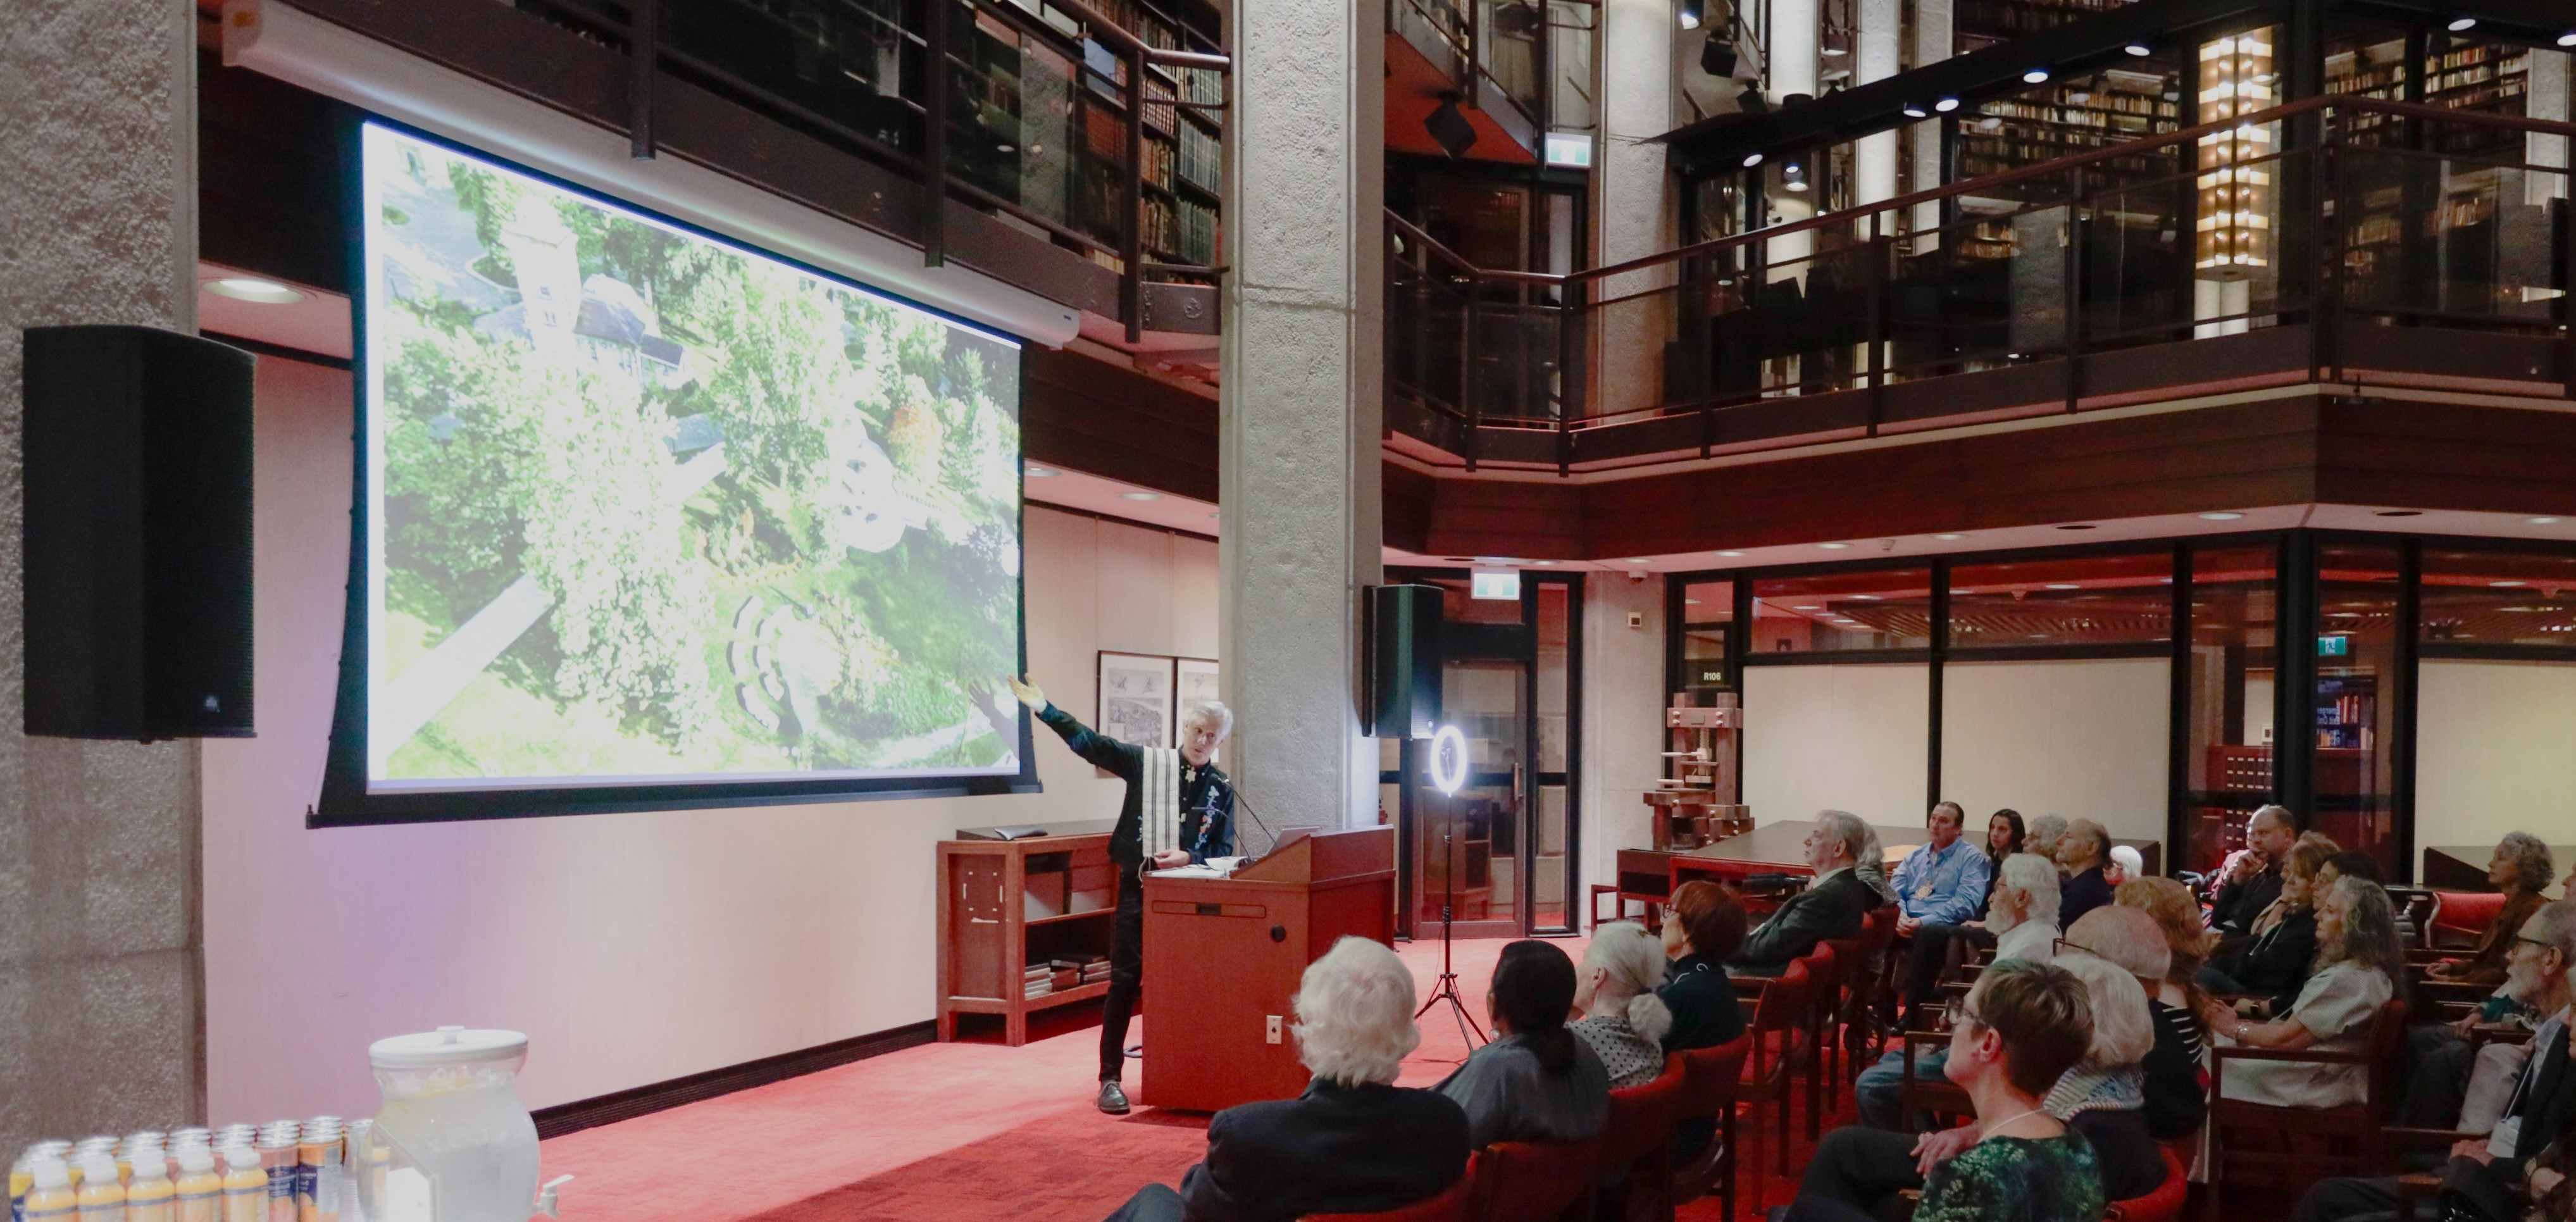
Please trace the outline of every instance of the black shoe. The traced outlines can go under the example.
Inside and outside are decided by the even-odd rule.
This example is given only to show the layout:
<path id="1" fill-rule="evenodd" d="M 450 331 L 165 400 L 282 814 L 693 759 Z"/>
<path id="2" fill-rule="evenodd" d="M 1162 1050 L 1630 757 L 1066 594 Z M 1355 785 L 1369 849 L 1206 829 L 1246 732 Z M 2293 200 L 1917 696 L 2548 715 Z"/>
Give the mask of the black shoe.
<path id="1" fill-rule="evenodd" d="M 1114 1078 L 1101 1081 L 1096 1104 L 1101 1112 L 1112 1115 L 1124 1115 L 1130 1111 L 1130 1105 L 1120 1082 Z"/>

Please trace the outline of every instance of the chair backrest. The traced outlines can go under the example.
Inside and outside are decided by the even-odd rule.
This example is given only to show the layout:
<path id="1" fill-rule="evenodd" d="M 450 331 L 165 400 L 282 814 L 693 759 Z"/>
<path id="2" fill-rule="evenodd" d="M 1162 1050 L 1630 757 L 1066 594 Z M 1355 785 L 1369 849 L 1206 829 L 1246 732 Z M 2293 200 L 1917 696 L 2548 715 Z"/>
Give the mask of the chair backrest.
<path id="1" fill-rule="evenodd" d="M 2156 1190 L 2142 1197 L 2111 1203 L 2105 1212 L 2105 1222 L 2180 1222 L 2188 1195 L 2188 1170 L 2169 1147 L 2159 1151 L 2167 1172 Z"/>
<path id="2" fill-rule="evenodd" d="M 1666 1070 L 1656 1078 L 1641 1085 L 1611 1090 L 1609 1113 L 1602 1134 L 1599 1161 L 1605 1168 L 1624 1168 L 1645 1157 L 1666 1142 L 1675 1126 L 1685 1084 L 1684 1072 L 1668 1059 Z"/>
<path id="3" fill-rule="evenodd" d="M 1472 1215 L 1480 1222 L 1545 1222 L 1558 1216 L 1590 1190 L 1596 1163 L 1596 1142 L 1499 1142 L 1487 1147 L 1478 1160 Z"/>
<path id="4" fill-rule="evenodd" d="M 2392 998 L 2379 1008 L 2365 1044 L 2369 1074 L 2369 1108 L 2383 1123 L 2393 1110 L 2397 1094 L 2393 1078 L 2398 1059 L 2397 1054 L 2409 1031 L 2411 1006 L 2405 998 Z"/>
<path id="5" fill-rule="evenodd" d="M 1755 1037 L 1750 1031 L 1732 1041 L 1707 1048 L 1687 1050 L 1675 1055 L 1682 1061 L 1685 1079 L 1678 1116 L 1683 1119 L 1704 1119 L 1720 1116 L 1733 1106 L 1743 1065 Z"/>
<path id="6" fill-rule="evenodd" d="M 1467 1165 L 1455 1183 L 1435 1196 L 1390 1210 L 1369 1213 L 1305 1215 L 1301 1222 L 1472 1222 L 1480 1157 L 1471 1152 Z"/>
<path id="7" fill-rule="evenodd" d="M 1821 945 L 1831 949 L 1836 967 L 1839 998 L 1830 1010 L 1837 1016 L 1849 1014 L 1852 1006 L 1862 997 L 1865 972 L 1865 928 L 1862 935 L 1853 938 L 1829 940 Z"/>
<path id="8" fill-rule="evenodd" d="M 1767 982 L 1757 1005 L 1753 1025 L 1755 1031 L 1761 1032 L 1793 1030 L 1803 1024 L 1811 981 L 1810 972 L 1805 959 L 1792 962 L 1782 975 Z"/>

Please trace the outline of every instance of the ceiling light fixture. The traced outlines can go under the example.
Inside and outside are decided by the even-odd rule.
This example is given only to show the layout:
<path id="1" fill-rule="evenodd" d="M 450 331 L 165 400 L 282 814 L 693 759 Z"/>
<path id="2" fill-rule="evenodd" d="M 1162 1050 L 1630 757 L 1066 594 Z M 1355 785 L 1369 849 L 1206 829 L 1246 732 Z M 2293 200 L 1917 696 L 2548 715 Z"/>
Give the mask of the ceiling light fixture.
<path id="1" fill-rule="evenodd" d="M 2197 515 L 2201 520 L 2216 521 L 2227 521 L 2238 520 L 2244 517 L 2244 513 L 2229 511 L 2212 511 Z"/>
<path id="2" fill-rule="evenodd" d="M 2477 19 L 2473 17 L 2460 17 L 2449 22 L 2446 28 L 2452 32 L 2463 32 L 2473 28 L 2477 25 Z"/>
<path id="3" fill-rule="evenodd" d="M 1031 478 L 1051 478 L 1060 474 L 1056 470 L 1042 466 L 1026 465 L 1024 469 L 1024 476 Z"/>
<path id="4" fill-rule="evenodd" d="M 306 294 L 278 282 L 252 277 L 225 277 L 202 282 L 204 290 L 219 296 L 259 304 L 292 304 L 304 300 Z"/>
<path id="5" fill-rule="evenodd" d="M 1934 111 L 1942 113 L 1948 113 L 1957 109 L 1961 102 L 1955 97 L 1945 97 L 1935 102 Z"/>
<path id="6" fill-rule="evenodd" d="M 1544 567 L 1554 566 L 1560 562 L 1553 560 L 1533 560 L 1528 562 L 1531 566 Z"/>
<path id="7" fill-rule="evenodd" d="M 1922 119 L 1928 117 L 1929 112 L 1918 104 L 1908 103 L 1903 106 L 1903 114 L 1910 119 Z"/>
<path id="8" fill-rule="evenodd" d="M 2047 583 L 2044 588 L 2052 590 L 2076 590 L 2081 588 L 2080 584 L 2069 582 L 2060 582 L 2056 583 Z"/>
<path id="9" fill-rule="evenodd" d="M 1630 558 L 1623 563 L 1633 566 L 1644 566 L 1652 563 L 1652 560 L 1648 558 Z"/>
<path id="10" fill-rule="evenodd" d="M 1742 557 L 1745 553 L 1740 550 L 1721 550 L 1716 553 L 1721 556 L 1730 557 Z"/>
<path id="11" fill-rule="evenodd" d="M 1847 549 L 1852 545 L 1844 542 L 1827 542 L 1817 545 L 1821 548 L 1827 550 L 1842 550 Z"/>
<path id="12" fill-rule="evenodd" d="M 2576 31 L 2570 31 L 2559 36 L 2556 40 L 2556 44 L 2561 47 L 2576 47 Z"/>
<path id="13" fill-rule="evenodd" d="M 2126 53 L 2134 57 L 2149 57 L 2152 53 L 2152 49 L 2143 43 L 2130 43 L 2123 48 Z"/>
<path id="14" fill-rule="evenodd" d="M 1132 491 L 1119 494 L 1122 499 L 1138 502 L 1148 502 L 1162 499 L 1162 494 L 1150 492 Z"/>
<path id="15" fill-rule="evenodd" d="M 2488 582 L 2489 587 L 2498 588 L 2518 588 L 2526 585 L 2526 581 L 2516 580 L 2497 580 Z"/>
<path id="16" fill-rule="evenodd" d="M 2562 519 L 2556 516 L 2536 516 L 2524 519 L 2526 524 L 2537 525 L 2552 525 L 2560 523 Z"/>
<path id="17" fill-rule="evenodd" d="M 1964 538 L 1965 536 L 1959 533 L 1940 533 L 1933 536 L 1936 540 L 1951 541 L 1956 541 Z"/>
<path id="18" fill-rule="evenodd" d="M 1760 166 L 1764 159 L 1764 154 L 1760 152 L 1754 152 L 1744 157 L 1741 163 L 1744 168 L 1752 168 Z"/>
<path id="19" fill-rule="evenodd" d="M 1687 30 L 1698 29 L 1703 23 L 1705 15 L 1705 0 L 1681 0 L 1676 15 L 1681 28 Z"/>
<path id="20" fill-rule="evenodd" d="M 2043 68 L 2034 68 L 2025 72 L 2022 77 L 2025 83 L 2032 84 L 2045 83 L 2050 77 L 2049 72 Z"/>

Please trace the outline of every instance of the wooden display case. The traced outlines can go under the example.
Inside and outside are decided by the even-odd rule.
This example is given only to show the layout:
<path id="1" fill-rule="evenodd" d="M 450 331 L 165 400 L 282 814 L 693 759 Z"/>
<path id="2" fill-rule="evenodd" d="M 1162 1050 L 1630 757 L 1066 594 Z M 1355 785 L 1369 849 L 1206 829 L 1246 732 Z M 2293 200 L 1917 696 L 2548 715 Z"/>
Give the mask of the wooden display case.
<path id="1" fill-rule="evenodd" d="M 1025 1044 L 1029 1014 L 1101 997 L 1107 992 L 1106 980 L 1055 987 L 1037 996 L 1028 995 L 1027 971 L 1032 963 L 1108 955 L 1112 943 L 1118 887 L 1130 884 L 1110 862 L 1108 833 L 1050 835 L 1020 840 L 949 840 L 937 847 L 941 886 L 937 933 L 937 1035 L 942 1042 L 956 1039 L 958 1015 L 982 1014 L 1002 1017 L 1006 1044 Z"/>

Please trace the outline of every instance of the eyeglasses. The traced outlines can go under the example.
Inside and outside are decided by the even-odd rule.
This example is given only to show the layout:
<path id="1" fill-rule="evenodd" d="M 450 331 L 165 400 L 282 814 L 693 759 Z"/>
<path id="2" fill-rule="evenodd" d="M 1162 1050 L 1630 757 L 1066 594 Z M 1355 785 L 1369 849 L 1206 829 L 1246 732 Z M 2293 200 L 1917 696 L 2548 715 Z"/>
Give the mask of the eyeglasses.
<path id="1" fill-rule="evenodd" d="M 1958 996 L 1950 999 L 1945 1005 L 1942 1011 L 1942 1018 L 1945 1026 L 1954 1030 L 1971 1023 L 1982 1025 L 1980 1018 L 1971 1007 L 1966 996 Z"/>
<path id="2" fill-rule="evenodd" d="M 2516 934 L 2512 940 L 2517 943 L 2527 943 L 2545 952 L 2558 948 L 2556 943 L 2533 938 L 2524 935 Z"/>
<path id="3" fill-rule="evenodd" d="M 2052 957 L 2074 951 L 2092 955 L 2098 958 L 2103 957 L 2091 948 L 2062 937 L 2053 940 Z"/>

